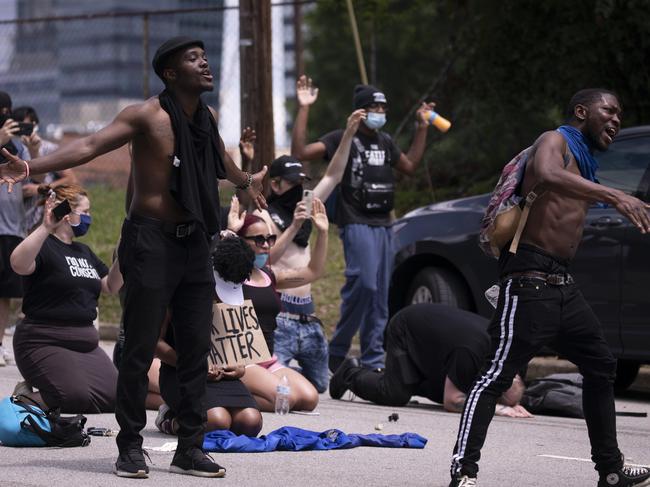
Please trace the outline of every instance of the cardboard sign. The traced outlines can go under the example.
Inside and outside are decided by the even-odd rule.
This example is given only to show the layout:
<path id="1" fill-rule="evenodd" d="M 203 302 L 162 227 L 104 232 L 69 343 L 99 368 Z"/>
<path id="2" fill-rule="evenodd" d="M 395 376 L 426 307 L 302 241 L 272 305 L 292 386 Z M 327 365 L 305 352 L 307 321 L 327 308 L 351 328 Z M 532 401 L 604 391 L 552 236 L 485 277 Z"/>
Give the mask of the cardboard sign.
<path id="1" fill-rule="evenodd" d="M 271 357 L 251 300 L 245 300 L 242 306 L 217 303 L 213 304 L 213 316 L 211 332 L 211 340 L 212 344 L 208 359 L 210 364 L 221 366 L 228 366 L 254 364 L 270 360 Z"/>

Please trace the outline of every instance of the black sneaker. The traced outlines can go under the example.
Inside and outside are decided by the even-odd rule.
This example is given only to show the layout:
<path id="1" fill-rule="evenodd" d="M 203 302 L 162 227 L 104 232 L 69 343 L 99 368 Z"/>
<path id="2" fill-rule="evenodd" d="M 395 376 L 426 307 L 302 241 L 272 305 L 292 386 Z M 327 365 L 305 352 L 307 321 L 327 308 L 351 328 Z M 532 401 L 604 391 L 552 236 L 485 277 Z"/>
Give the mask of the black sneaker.
<path id="1" fill-rule="evenodd" d="M 169 471 L 175 473 L 190 475 L 201 477 L 225 477 L 226 470 L 215 462 L 212 458 L 197 447 L 193 447 L 183 452 L 177 451 L 173 458 Z"/>
<path id="2" fill-rule="evenodd" d="M 149 470 L 145 460 L 145 454 L 149 459 L 149 455 L 145 451 L 140 448 L 131 448 L 120 453 L 114 467 L 114 472 L 118 477 L 135 478 L 148 478 Z"/>
<path id="3" fill-rule="evenodd" d="M 351 370 L 359 367 L 358 359 L 354 358 L 346 358 L 340 365 L 331 378 L 329 385 L 329 390 L 330 396 L 334 399 L 340 399 L 349 387 L 350 372 Z"/>
<path id="4" fill-rule="evenodd" d="M 600 477 L 597 487 L 641 487 L 650 486 L 650 469 L 645 467 L 635 467 L 626 465 L 617 471 L 599 475 Z"/>
<path id="5" fill-rule="evenodd" d="M 470 477 L 466 475 L 458 476 L 453 477 L 448 487 L 474 487 L 478 486 L 476 477 Z"/>
<path id="6" fill-rule="evenodd" d="M 328 366 L 329 370 L 331 373 L 335 373 L 336 371 L 346 358 L 345 356 L 341 356 L 329 355 L 328 360 Z"/>

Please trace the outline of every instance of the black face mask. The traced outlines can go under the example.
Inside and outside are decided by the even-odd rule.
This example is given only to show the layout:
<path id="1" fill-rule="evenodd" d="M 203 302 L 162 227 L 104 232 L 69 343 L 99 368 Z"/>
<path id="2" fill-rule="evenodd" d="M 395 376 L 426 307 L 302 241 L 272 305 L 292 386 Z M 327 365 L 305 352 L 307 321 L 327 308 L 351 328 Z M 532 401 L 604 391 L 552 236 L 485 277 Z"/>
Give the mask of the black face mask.
<path id="1" fill-rule="evenodd" d="M 293 220 L 293 214 L 298 203 L 302 200 L 303 186 L 299 184 L 280 195 L 272 193 L 267 200 L 269 214 L 279 229 L 283 231 L 290 226 Z M 299 246 L 304 247 L 308 245 L 310 232 L 311 234 L 312 225 L 310 220 L 306 220 L 292 241 Z"/>

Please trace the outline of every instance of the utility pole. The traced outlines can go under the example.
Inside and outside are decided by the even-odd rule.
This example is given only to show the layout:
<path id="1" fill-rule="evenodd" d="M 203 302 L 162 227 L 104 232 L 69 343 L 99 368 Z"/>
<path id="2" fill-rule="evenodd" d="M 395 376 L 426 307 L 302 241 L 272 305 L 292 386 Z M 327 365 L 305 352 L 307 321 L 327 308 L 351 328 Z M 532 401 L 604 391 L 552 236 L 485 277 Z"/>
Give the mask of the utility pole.
<path id="1" fill-rule="evenodd" d="M 240 0 L 239 5 L 240 31 L 240 49 L 241 129 L 249 126 L 256 131 L 256 140 L 255 157 L 250 168 L 243 168 L 252 172 L 256 172 L 264 165 L 268 165 L 275 157 L 273 114 L 272 74 L 271 21 L 271 5 L 270 0 Z"/>

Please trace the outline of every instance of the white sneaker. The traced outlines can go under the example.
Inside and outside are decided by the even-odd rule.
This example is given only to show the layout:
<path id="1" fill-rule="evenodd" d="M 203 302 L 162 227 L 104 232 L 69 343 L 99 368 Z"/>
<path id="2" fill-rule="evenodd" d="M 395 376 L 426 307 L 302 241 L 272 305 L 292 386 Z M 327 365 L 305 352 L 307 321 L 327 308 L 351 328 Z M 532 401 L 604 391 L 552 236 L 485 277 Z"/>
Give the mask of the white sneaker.
<path id="1" fill-rule="evenodd" d="M 157 418 L 156 416 L 155 423 L 156 427 L 163 433 L 170 435 L 174 435 L 173 426 L 173 422 L 174 418 L 170 413 L 170 408 L 167 404 L 163 403 L 159 408 Z"/>

